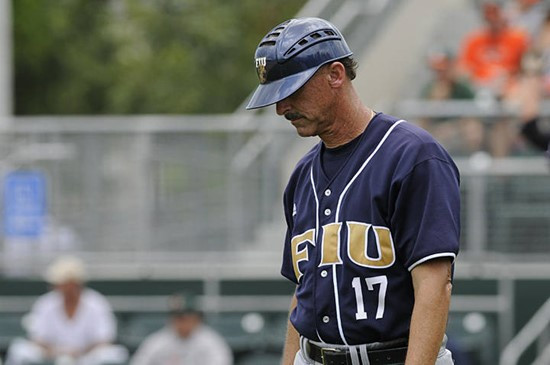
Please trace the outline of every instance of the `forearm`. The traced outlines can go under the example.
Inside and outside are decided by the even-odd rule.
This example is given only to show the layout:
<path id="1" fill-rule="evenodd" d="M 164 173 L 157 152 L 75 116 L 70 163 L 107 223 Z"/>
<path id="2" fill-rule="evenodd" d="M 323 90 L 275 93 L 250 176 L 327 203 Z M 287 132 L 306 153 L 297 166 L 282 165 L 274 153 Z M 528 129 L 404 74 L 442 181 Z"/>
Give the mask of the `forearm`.
<path id="1" fill-rule="evenodd" d="M 436 276 L 433 272 L 429 275 L 419 278 L 415 282 L 415 303 L 411 319 L 408 350 L 406 362 L 406 365 L 422 365 L 435 364 L 437 357 L 445 332 L 451 295 L 452 286 L 450 280 L 450 266 L 447 280 L 442 280 L 441 276 Z"/>
<path id="2" fill-rule="evenodd" d="M 58 353 L 54 347 L 42 341 L 36 340 L 37 339 L 32 339 L 33 342 L 37 345 L 43 350 L 46 357 L 48 358 L 52 358 L 58 355 Z"/>
<path id="3" fill-rule="evenodd" d="M 283 353 L 282 365 L 293 365 L 296 354 L 300 349 L 299 342 L 300 344 L 300 338 L 299 334 L 294 327 L 288 319 L 287 331 Z M 296 306 L 296 298 L 297 297 L 293 296 L 289 312 L 290 314 Z"/>
<path id="4" fill-rule="evenodd" d="M 74 353 L 78 356 L 81 356 L 86 354 L 98 348 L 98 347 L 105 346 L 111 344 L 111 342 L 107 341 L 103 341 L 105 342 L 100 342 L 93 344 L 90 345 L 78 353 Z"/>

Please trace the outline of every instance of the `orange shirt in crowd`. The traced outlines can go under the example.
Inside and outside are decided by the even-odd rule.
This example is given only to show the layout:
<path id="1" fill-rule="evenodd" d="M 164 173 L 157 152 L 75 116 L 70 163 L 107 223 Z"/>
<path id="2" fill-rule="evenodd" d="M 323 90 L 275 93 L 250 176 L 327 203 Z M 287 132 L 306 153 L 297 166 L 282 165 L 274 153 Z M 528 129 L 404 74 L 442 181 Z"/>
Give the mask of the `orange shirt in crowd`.
<path id="1" fill-rule="evenodd" d="M 460 55 L 460 67 L 468 74 L 475 84 L 482 86 L 489 86 L 493 83 L 498 81 L 507 82 L 509 77 L 515 74 L 520 68 L 522 56 L 527 49 L 529 41 L 526 33 L 519 29 L 506 27 L 497 33 L 492 33 L 487 30 L 476 31 L 467 36 L 464 42 Z"/>

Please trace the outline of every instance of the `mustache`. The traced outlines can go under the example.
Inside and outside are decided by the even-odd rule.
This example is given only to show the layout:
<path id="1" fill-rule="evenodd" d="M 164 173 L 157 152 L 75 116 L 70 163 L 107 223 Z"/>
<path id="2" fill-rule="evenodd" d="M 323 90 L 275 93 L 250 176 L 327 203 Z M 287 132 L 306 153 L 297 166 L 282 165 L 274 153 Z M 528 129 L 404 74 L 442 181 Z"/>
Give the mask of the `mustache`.
<path id="1" fill-rule="evenodd" d="M 287 112 L 289 113 L 285 113 L 284 116 L 287 120 L 291 121 L 299 119 L 303 117 L 304 116 L 299 113 Z"/>

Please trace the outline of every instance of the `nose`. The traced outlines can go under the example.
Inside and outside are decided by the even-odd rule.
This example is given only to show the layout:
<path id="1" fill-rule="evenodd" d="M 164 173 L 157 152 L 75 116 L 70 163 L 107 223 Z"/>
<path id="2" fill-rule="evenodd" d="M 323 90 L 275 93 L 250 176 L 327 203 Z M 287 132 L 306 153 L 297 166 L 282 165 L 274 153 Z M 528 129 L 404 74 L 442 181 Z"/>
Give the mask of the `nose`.
<path id="1" fill-rule="evenodd" d="M 287 99 L 289 98 L 286 98 L 276 103 L 276 113 L 279 115 L 283 115 L 290 110 L 290 106 Z"/>

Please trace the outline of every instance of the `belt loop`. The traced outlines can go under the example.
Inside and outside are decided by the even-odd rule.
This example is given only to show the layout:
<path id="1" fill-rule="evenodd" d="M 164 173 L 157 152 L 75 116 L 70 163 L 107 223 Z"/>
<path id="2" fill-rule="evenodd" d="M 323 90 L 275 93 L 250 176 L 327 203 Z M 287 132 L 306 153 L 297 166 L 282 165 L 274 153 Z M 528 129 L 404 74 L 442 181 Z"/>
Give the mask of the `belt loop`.
<path id="1" fill-rule="evenodd" d="M 299 344 L 300 346 L 300 351 L 304 359 L 305 359 L 308 361 L 312 360 L 311 359 L 309 356 L 307 349 L 307 340 L 304 336 L 300 336 Z"/>
<path id="2" fill-rule="evenodd" d="M 360 345 L 359 348 L 360 353 L 362 362 L 363 362 L 363 365 L 370 365 L 370 363 L 368 357 L 367 345 Z"/>

